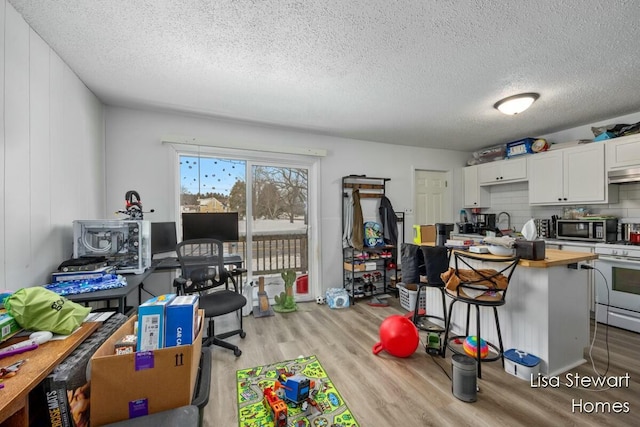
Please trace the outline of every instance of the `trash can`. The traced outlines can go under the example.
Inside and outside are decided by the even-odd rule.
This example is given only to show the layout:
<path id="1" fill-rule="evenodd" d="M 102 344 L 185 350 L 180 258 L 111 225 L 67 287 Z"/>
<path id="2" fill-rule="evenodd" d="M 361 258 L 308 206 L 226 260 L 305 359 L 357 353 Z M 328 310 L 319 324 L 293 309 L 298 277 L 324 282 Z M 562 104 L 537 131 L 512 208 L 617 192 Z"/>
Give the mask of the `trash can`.
<path id="1" fill-rule="evenodd" d="M 308 275 L 300 275 L 296 280 L 296 293 L 300 294 L 304 294 L 308 293 Z"/>
<path id="2" fill-rule="evenodd" d="M 454 228 L 454 224 L 444 223 L 435 223 L 436 231 L 436 246 L 444 246 L 446 242 L 450 237 L 450 235 Z"/>
<path id="3" fill-rule="evenodd" d="M 452 392 L 455 397 L 466 402 L 475 402 L 477 399 L 477 381 L 476 377 L 477 373 L 476 364 L 476 360 L 468 356 L 461 354 L 455 354 L 452 358 Z"/>

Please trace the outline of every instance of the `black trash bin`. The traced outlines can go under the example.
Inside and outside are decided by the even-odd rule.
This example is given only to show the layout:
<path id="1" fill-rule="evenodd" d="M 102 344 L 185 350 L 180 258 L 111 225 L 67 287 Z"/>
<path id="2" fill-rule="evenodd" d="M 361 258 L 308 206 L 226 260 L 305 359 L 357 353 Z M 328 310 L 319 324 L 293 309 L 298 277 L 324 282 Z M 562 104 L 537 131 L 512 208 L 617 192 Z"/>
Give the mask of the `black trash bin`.
<path id="1" fill-rule="evenodd" d="M 450 237 L 450 233 L 452 233 L 454 228 L 454 223 L 435 223 L 436 231 L 436 246 L 444 246 L 447 240 Z"/>

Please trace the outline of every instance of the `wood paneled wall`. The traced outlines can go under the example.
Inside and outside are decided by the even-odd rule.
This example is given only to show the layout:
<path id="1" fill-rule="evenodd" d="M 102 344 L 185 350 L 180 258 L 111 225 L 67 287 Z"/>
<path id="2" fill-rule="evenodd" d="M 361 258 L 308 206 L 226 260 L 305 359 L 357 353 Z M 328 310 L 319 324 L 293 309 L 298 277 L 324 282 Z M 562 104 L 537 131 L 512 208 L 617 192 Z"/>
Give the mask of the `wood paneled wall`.
<path id="1" fill-rule="evenodd" d="M 0 1 L 0 93 L 2 101 L 0 108 L 0 188 L 0 289 L 16 290 L 23 287 L 47 283 L 53 270 L 72 254 L 72 220 L 105 218 L 104 106 L 43 39 L 28 25 L 17 11 L 6 1 Z"/>

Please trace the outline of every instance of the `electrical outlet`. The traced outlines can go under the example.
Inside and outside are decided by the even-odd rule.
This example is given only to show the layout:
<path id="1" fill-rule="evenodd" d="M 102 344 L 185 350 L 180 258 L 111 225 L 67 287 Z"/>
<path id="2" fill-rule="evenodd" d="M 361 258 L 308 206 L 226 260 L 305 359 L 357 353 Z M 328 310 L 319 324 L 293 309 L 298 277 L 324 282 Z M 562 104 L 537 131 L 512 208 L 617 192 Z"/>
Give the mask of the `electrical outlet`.
<path id="1" fill-rule="evenodd" d="M 406 208 L 405 211 L 405 213 L 409 214 L 413 214 L 413 209 L 411 208 Z"/>

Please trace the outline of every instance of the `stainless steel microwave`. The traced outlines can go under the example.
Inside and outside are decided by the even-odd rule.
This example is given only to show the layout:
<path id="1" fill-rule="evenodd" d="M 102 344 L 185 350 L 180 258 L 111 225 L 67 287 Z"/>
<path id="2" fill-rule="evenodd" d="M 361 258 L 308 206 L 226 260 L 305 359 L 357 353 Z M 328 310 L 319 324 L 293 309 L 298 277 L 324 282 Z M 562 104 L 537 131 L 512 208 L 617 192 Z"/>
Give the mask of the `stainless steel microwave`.
<path id="1" fill-rule="evenodd" d="M 617 240 L 617 219 L 587 219 L 565 220 L 561 219 L 556 222 L 556 238 L 565 240 L 591 241 L 596 242 L 612 242 Z"/>

